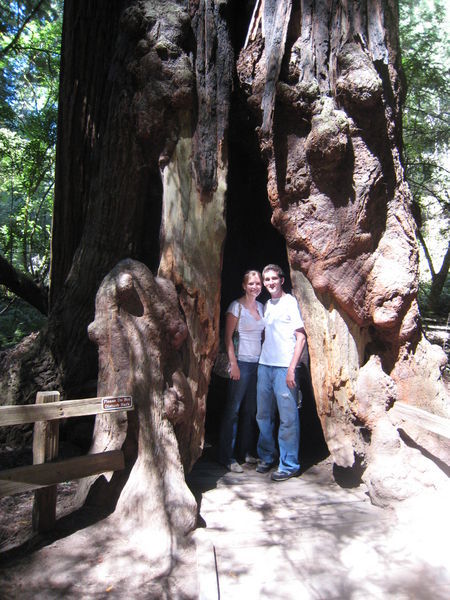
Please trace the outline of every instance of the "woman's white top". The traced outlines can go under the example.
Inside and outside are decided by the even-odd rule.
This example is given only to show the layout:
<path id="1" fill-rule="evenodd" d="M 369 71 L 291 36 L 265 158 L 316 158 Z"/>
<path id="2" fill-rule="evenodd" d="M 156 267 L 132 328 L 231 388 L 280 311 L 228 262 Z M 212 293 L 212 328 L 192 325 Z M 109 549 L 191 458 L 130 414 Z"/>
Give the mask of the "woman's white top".
<path id="1" fill-rule="evenodd" d="M 238 360 L 255 363 L 258 362 L 261 351 L 261 344 L 262 332 L 264 329 L 263 306 L 260 302 L 256 302 L 258 312 L 261 318 L 257 321 L 250 311 L 237 301 L 233 301 L 225 312 L 233 314 L 237 318 L 239 317 L 238 329 L 239 335 Z M 241 308 L 240 317 L 239 316 L 239 307 Z"/>

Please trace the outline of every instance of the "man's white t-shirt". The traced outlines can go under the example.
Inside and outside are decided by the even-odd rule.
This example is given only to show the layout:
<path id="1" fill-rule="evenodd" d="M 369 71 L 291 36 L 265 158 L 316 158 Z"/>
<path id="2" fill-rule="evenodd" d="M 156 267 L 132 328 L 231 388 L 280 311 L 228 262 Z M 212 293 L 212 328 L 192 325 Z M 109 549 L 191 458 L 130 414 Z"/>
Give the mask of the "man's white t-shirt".
<path id="1" fill-rule="evenodd" d="M 304 326 L 297 300 L 290 294 L 285 294 L 278 298 L 268 300 L 265 306 L 264 316 L 265 328 L 265 336 L 259 363 L 268 366 L 285 367 L 289 367 L 294 352 L 296 341 L 295 331 L 303 328 Z"/>
<path id="2" fill-rule="evenodd" d="M 255 363 L 258 362 L 261 351 L 261 344 L 262 332 L 264 328 L 264 321 L 263 316 L 264 308 L 261 302 L 256 302 L 257 309 L 261 317 L 261 320 L 256 320 L 253 316 L 250 311 L 237 301 L 233 301 L 227 309 L 227 313 L 230 313 L 237 317 L 239 316 L 239 306 L 241 309 L 238 326 L 239 335 L 238 360 Z"/>

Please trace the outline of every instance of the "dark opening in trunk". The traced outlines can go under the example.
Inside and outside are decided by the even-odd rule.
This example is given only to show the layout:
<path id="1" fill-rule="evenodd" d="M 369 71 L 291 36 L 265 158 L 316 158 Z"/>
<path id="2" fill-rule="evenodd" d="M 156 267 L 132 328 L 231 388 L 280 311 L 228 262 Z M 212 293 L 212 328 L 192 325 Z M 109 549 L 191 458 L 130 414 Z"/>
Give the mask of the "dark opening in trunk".
<path id="1" fill-rule="evenodd" d="M 243 294 L 241 284 L 243 275 L 247 269 L 262 270 L 267 263 L 275 263 L 282 267 L 286 275 L 285 290 L 291 292 L 291 286 L 285 240 L 271 224 L 271 211 L 267 195 L 267 169 L 261 157 L 255 128 L 257 124 L 247 105 L 242 93 L 235 84 L 230 113 L 229 146 L 229 165 L 226 220 L 227 230 L 223 260 L 221 296 L 221 322 L 223 327 L 226 310 L 230 303 Z M 328 451 L 323 437 L 321 425 L 317 415 L 308 368 L 301 367 L 301 384 L 303 397 L 301 415 L 301 463 L 304 468 L 327 455 Z M 218 377 L 213 372 L 207 402 L 206 429 L 205 442 L 212 446 L 211 455 L 216 456 L 221 421 L 226 400 L 228 380 Z M 264 290 L 259 299 L 263 304 L 269 296 Z"/>

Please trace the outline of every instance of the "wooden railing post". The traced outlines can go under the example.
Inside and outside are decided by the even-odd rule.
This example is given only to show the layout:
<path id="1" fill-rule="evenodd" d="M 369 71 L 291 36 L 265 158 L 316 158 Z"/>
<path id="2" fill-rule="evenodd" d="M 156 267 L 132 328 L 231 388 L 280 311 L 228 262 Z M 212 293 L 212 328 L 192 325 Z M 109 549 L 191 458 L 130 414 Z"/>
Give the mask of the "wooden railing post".
<path id="1" fill-rule="evenodd" d="M 33 464 L 41 464 L 53 460 L 58 456 L 59 446 L 59 420 L 53 420 L 51 421 L 37 421 L 34 426 L 33 445 Z M 32 522 L 33 530 L 39 532 L 47 532 L 54 528 L 56 517 L 56 507 L 57 485 L 36 490 L 34 500 L 32 516 Z M 41 404 L 60 401 L 60 394 L 56 391 L 50 391 L 46 392 L 38 392 L 36 398 L 36 404 Z"/>

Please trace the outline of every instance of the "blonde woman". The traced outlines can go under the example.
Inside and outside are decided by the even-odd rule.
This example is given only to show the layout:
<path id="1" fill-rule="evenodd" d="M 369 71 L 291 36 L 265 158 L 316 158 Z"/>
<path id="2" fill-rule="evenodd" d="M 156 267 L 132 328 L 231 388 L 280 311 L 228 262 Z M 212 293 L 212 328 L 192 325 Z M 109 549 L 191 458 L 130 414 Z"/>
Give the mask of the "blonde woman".
<path id="1" fill-rule="evenodd" d="M 261 351 L 261 340 L 264 327 L 263 310 L 263 305 L 256 300 L 262 290 L 262 276 L 258 271 L 250 270 L 244 274 L 242 284 L 244 295 L 231 303 L 227 310 L 225 332 L 225 343 L 230 363 L 230 378 L 226 405 L 221 427 L 219 446 L 219 460 L 230 470 L 237 473 L 242 473 L 243 469 L 235 457 L 235 449 L 240 411 L 241 413 L 240 445 L 246 462 L 256 462 L 254 456 L 258 432 L 256 422 L 256 388 L 258 361 Z M 239 343 L 236 351 L 234 346 L 233 335 L 236 328 L 239 334 Z"/>

